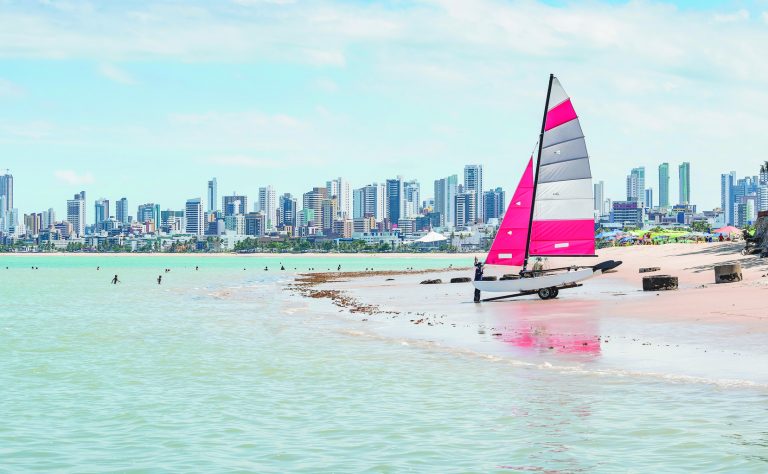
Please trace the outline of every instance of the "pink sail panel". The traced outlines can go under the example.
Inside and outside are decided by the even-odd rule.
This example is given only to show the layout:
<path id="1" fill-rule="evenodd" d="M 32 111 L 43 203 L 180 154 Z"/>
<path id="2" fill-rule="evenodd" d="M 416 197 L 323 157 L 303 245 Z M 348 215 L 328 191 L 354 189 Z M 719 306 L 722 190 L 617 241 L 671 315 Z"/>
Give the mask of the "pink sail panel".
<path id="1" fill-rule="evenodd" d="M 557 105 L 548 111 L 545 126 L 545 131 L 549 130 L 577 118 L 577 115 L 571 103 L 570 99 L 567 100 L 558 105 Z"/>
<path id="2" fill-rule="evenodd" d="M 533 162 L 532 157 L 528 163 L 523 175 L 507 208 L 501 224 L 484 263 L 496 265 L 522 266 L 525 259 L 526 246 L 528 234 L 528 229 L 533 198 Z"/>
<path id="3" fill-rule="evenodd" d="M 531 244 L 529 253 L 534 256 L 581 255 L 593 255 L 595 250 L 594 237 L 594 219 L 582 219 L 580 220 L 558 220 L 534 221 L 531 230 Z"/>

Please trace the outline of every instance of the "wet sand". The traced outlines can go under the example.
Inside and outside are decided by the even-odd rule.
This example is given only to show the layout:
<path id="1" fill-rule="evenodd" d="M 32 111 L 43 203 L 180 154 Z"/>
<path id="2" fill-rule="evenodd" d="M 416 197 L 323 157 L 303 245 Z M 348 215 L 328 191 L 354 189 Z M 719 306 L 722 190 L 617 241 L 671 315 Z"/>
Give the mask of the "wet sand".
<path id="1" fill-rule="evenodd" d="M 742 256 L 738 253 L 744 244 L 713 243 L 609 248 L 598 251 L 600 258 L 580 259 L 558 259 L 557 265 L 590 265 L 606 259 L 623 260 L 623 264 L 614 272 L 588 280 L 582 287 L 562 291 L 556 300 L 543 301 L 534 295 L 504 301 L 476 304 L 472 303 L 473 287 L 468 283 L 447 284 L 450 278 L 472 276 L 472 268 L 455 270 L 439 269 L 414 272 L 360 272 L 317 274 L 298 278 L 294 292 L 331 302 L 343 310 L 356 329 L 368 334 L 399 339 L 405 342 L 423 342 L 536 364 L 547 364 L 560 370 L 585 370 L 599 373 L 636 374 L 672 380 L 698 381 L 728 385 L 768 386 L 768 304 L 768 262 L 753 256 Z M 668 273 L 679 278 L 679 289 L 672 291 L 642 292 L 642 276 Z M 714 284 L 714 264 L 737 262 L 742 264 L 744 281 L 728 284 Z M 509 268 L 488 267 L 485 275 L 499 275 L 510 272 Z M 443 284 L 421 286 L 420 280 L 442 278 Z M 639 274 L 639 267 L 662 267 L 658 272 Z"/>

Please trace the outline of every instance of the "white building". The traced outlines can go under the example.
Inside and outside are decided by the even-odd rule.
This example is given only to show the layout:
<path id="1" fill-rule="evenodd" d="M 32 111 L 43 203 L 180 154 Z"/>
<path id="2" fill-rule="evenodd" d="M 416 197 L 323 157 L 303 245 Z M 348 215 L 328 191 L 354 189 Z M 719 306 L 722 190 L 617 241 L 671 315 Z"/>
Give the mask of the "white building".
<path id="1" fill-rule="evenodd" d="M 483 192 L 483 170 L 482 165 L 477 164 L 475 165 L 465 165 L 464 172 L 464 187 L 463 192 L 474 192 L 474 197 L 475 222 L 481 220 L 483 215 L 482 190 Z"/>
<path id="2" fill-rule="evenodd" d="M 257 212 L 261 212 L 265 215 L 266 221 L 266 230 L 270 231 L 276 228 L 278 222 L 277 217 L 277 199 L 276 192 L 272 186 L 268 184 L 268 186 L 259 188 L 258 207 Z"/>
<path id="3" fill-rule="evenodd" d="M 185 231 L 189 234 L 200 235 L 204 235 L 204 214 L 203 207 L 200 197 L 186 200 L 185 213 L 186 227 Z"/>
<path id="4" fill-rule="evenodd" d="M 67 201 L 67 221 L 73 226 L 73 234 L 79 237 L 83 237 L 85 234 L 86 218 L 86 213 L 85 192 L 81 191 L 80 193 L 75 194 L 73 199 Z"/>

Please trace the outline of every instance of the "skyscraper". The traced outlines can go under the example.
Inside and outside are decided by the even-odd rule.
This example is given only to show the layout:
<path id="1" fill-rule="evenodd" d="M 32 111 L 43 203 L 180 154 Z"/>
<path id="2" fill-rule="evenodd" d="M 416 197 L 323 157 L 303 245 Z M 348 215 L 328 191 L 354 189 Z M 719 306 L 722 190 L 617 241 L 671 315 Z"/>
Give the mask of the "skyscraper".
<path id="1" fill-rule="evenodd" d="M 724 215 L 724 222 L 728 225 L 733 225 L 735 221 L 734 216 L 735 190 L 736 172 L 732 170 L 730 173 L 721 175 L 721 209 Z"/>
<path id="2" fill-rule="evenodd" d="M 653 192 L 652 188 L 646 188 L 644 191 L 644 202 L 646 206 L 646 207 L 651 208 L 653 207 Z"/>
<path id="3" fill-rule="evenodd" d="M 186 201 L 185 211 L 186 225 L 185 231 L 189 234 L 200 235 L 204 234 L 204 213 L 201 198 L 193 198 Z"/>
<path id="4" fill-rule="evenodd" d="M 659 174 L 659 195 L 658 199 L 660 208 L 664 209 L 669 207 L 669 164 L 665 162 L 660 165 L 658 170 Z"/>
<path id="5" fill-rule="evenodd" d="M 420 183 L 416 180 L 411 180 L 403 183 L 403 202 L 404 206 L 403 211 L 403 217 L 408 218 L 414 218 L 420 214 Z"/>
<path id="6" fill-rule="evenodd" d="M 146 203 L 138 206 L 137 211 L 136 219 L 139 223 L 152 222 L 157 227 L 159 227 L 161 223 L 160 216 L 160 208 L 159 204 L 153 203 Z"/>
<path id="7" fill-rule="evenodd" d="M 455 199 L 456 203 L 456 227 L 471 226 L 477 221 L 476 211 L 477 212 L 476 206 L 477 200 L 474 191 L 470 191 L 466 192 L 462 192 L 457 194 Z"/>
<path id="8" fill-rule="evenodd" d="M 494 190 L 489 190 L 483 193 L 483 207 L 485 215 L 483 219 L 484 222 L 488 222 L 489 219 L 499 219 L 503 218 L 506 204 L 504 191 L 499 186 Z"/>
<path id="9" fill-rule="evenodd" d="M 102 222 L 106 221 L 110 216 L 110 212 L 109 199 L 101 198 L 97 200 L 96 199 L 95 204 L 94 223 L 97 230 L 101 230 L 101 226 Z"/>
<path id="10" fill-rule="evenodd" d="M 339 176 L 338 178 L 327 182 L 326 185 L 328 199 L 336 195 L 337 201 L 337 218 L 351 218 L 353 211 L 352 192 L 349 182 Z"/>
<path id="11" fill-rule="evenodd" d="M 4 205 L 2 210 L 8 213 L 14 208 L 14 198 L 13 177 L 7 169 L 5 175 L 0 175 L 0 196 L 6 197 L 3 201 Z"/>
<path id="12" fill-rule="evenodd" d="M 686 205 L 690 203 L 690 162 L 684 162 L 679 165 L 679 198 L 680 204 Z"/>
<path id="13" fill-rule="evenodd" d="M 234 193 L 232 195 L 224 196 L 222 198 L 222 209 L 224 212 L 224 216 L 230 216 L 240 214 L 246 214 L 248 211 L 247 200 L 247 196 Z"/>
<path id="14" fill-rule="evenodd" d="M 308 209 L 313 211 L 311 221 L 307 222 L 308 225 L 314 227 L 322 227 L 322 203 L 327 197 L 327 188 L 323 187 L 315 187 L 310 191 L 303 194 L 303 209 Z"/>
<path id="15" fill-rule="evenodd" d="M 441 224 L 448 228 L 454 228 L 456 216 L 455 198 L 457 193 L 458 181 L 457 175 L 452 175 L 442 179 L 435 180 L 435 185 L 434 196 L 435 202 L 434 211 L 440 213 Z"/>
<path id="16" fill-rule="evenodd" d="M 217 180 L 215 177 L 208 181 L 207 188 L 207 211 L 212 212 L 217 210 L 216 206 L 218 205 L 217 198 Z"/>
<path id="17" fill-rule="evenodd" d="M 289 226 L 293 227 L 295 232 L 296 225 L 297 209 L 297 200 L 290 193 L 286 193 L 280 197 L 279 204 L 279 208 L 278 225 L 283 226 Z"/>
<path id="18" fill-rule="evenodd" d="M 85 235 L 86 217 L 86 212 L 85 191 L 81 191 L 80 193 L 74 195 L 73 199 L 67 201 L 67 221 L 72 225 L 73 229 L 72 231 L 76 236 L 81 237 Z"/>
<path id="19" fill-rule="evenodd" d="M 358 218 L 373 217 L 376 222 L 382 222 L 385 217 L 385 195 L 384 184 L 373 183 L 353 191 L 353 218 Z"/>
<path id="20" fill-rule="evenodd" d="M 482 165 L 477 164 L 475 165 L 465 165 L 464 172 L 464 192 L 474 192 L 476 219 L 479 220 L 483 217 L 482 199 L 481 199 L 483 187 L 483 170 Z"/>
<path id="21" fill-rule="evenodd" d="M 386 204 L 386 217 L 389 219 L 390 225 L 396 225 L 399 219 L 404 216 L 403 209 L 404 193 L 402 176 L 398 176 L 397 178 L 386 180 L 385 196 Z"/>
<path id="22" fill-rule="evenodd" d="M 258 201 L 259 206 L 258 210 L 265 214 L 266 222 L 266 229 L 271 230 L 275 228 L 277 224 L 277 204 L 276 193 L 274 189 L 270 184 L 269 186 L 259 188 Z"/>
<path id="23" fill-rule="evenodd" d="M 124 197 L 116 201 L 116 220 L 123 224 L 128 224 L 128 203 L 127 198 Z"/>
<path id="24" fill-rule="evenodd" d="M 601 217 L 604 213 L 604 181 L 600 181 L 593 184 L 593 207 L 596 217 Z"/>
<path id="25" fill-rule="evenodd" d="M 643 167 L 632 168 L 630 175 L 627 176 L 627 201 L 632 201 L 639 202 L 641 208 L 644 207 L 645 172 L 645 168 Z"/>

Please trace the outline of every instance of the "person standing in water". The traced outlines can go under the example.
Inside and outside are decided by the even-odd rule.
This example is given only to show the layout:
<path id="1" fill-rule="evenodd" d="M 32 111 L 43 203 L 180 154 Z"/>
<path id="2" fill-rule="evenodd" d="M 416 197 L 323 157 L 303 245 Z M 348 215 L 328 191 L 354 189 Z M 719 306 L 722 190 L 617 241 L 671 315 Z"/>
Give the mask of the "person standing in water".
<path id="1" fill-rule="evenodd" d="M 160 286 L 162 279 L 162 275 L 159 275 L 157 279 L 158 286 L 159 284 Z"/>
<path id="2" fill-rule="evenodd" d="M 120 282 L 118 278 L 118 275 L 114 275 L 114 277 L 111 282 L 112 284 L 116 284 Z"/>

